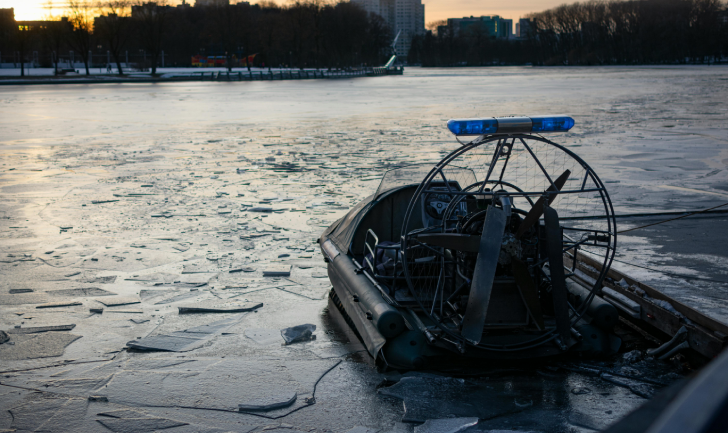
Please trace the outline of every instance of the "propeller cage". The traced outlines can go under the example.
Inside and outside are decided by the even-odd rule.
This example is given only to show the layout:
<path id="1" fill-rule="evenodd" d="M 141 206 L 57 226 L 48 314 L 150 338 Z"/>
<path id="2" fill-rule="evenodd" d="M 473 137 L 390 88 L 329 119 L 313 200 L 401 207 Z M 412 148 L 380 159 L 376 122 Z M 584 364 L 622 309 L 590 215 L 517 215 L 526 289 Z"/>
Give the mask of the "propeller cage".
<path id="1" fill-rule="evenodd" d="M 419 309 L 430 318 L 429 328 L 439 341 L 449 344 L 462 351 L 467 347 L 491 351 L 520 351 L 552 342 L 564 350 L 576 342 L 575 324 L 581 320 L 610 267 L 616 247 L 616 223 L 612 205 L 604 185 L 589 165 L 567 148 L 536 135 L 515 133 L 481 136 L 452 152 L 436 165 L 419 185 L 407 209 L 401 237 L 401 259 L 407 286 Z M 602 262 L 601 272 L 587 298 L 577 306 L 568 302 L 567 285 L 579 276 L 575 266 L 580 253 Z"/>

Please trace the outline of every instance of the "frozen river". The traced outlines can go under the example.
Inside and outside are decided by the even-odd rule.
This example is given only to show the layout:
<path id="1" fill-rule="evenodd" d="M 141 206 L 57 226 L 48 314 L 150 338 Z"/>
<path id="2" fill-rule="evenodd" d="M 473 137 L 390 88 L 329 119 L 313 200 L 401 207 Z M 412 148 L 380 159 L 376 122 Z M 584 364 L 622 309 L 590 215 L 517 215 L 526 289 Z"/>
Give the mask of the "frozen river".
<path id="1" fill-rule="evenodd" d="M 350 207 L 374 191 L 385 169 L 412 163 L 434 163 L 459 145 L 444 126 L 449 118 L 541 114 L 569 114 L 577 121 L 571 133 L 550 137 L 582 156 L 605 182 L 618 214 L 702 209 L 728 202 L 728 67 L 662 67 L 407 69 L 404 76 L 330 80 L 266 82 L 0 86 L 0 328 L 75 324 L 73 331 L 50 333 L 49 341 L 19 340 L 10 348 L 0 347 L 2 371 L 20 371 L 0 381 L 0 430 L 22 421 L 35 428 L 56 415 L 76 420 L 78 431 L 93 431 L 99 421 L 106 427 L 140 416 L 97 417 L 103 411 L 139 409 L 151 418 L 183 423 L 169 431 L 199 431 L 201 425 L 232 431 L 250 431 L 275 425 L 286 430 L 344 431 L 358 425 L 380 429 L 401 428 L 402 404 L 375 391 L 382 379 L 367 363 L 360 345 L 325 313 L 328 282 L 315 238 Z M 616 268 L 728 323 L 728 215 L 712 215 L 681 220 L 625 234 L 619 238 Z M 553 407 L 534 405 L 553 417 L 541 428 L 536 415 L 519 427 L 553 431 L 602 429 L 642 401 L 623 387 L 581 383 L 578 376 L 551 383 L 541 375 L 544 396 L 552 387 L 591 388 L 592 394 L 571 393 Z M 194 349 L 164 355 L 120 352 L 127 341 L 191 329 L 222 320 Z M 274 419 L 236 413 L 240 388 L 248 395 L 282 395 L 295 388 L 299 411 Z M 211 302 L 264 303 L 255 313 L 178 316 L 178 306 Z M 304 323 L 317 324 L 317 341 L 282 347 L 276 330 Z M 41 409 L 30 390 L 43 386 L 58 390 Z M 290 278 L 268 278 L 262 273 L 270 265 L 291 266 Z M 132 298 L 132 305 L 103 306 L 104 296 Z M 620 219 L 620 230 L 660 219 Z M 204 373 L 191 380 L 178 357 Z M 55 302 L 78 304 L 37 310 L 37 305 Z M 108 396 L 109 403 L 87 402 L 90 394 Z M 206 391 L 198 399 L 193 390 L 211 390 L 226 382 L 218 394 Z M 273 213 L 248 212 L 248 208 L 273 207 Z M 255 377 L 230 382 L 241 370 Z M 605 394 L 615 408 L 601 411 Z M 88 314 L 95 307 L 105 308 L 103 314 Z M 488 428 L 519 424 L 511 420 Z M 11 294 L 12 288 L 34 291 Z"/>

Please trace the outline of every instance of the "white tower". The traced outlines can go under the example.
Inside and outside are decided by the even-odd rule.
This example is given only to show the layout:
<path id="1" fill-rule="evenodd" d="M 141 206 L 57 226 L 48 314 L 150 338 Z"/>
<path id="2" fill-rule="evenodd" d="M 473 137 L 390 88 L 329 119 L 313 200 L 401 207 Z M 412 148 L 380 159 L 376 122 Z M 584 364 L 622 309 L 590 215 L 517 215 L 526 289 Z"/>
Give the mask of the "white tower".
<path id="1" fill-rule="evenodd" d="M 425 7 L 420 0 L 350 0 L 354 3 L 360 6 L 366 11 L 378 14 L 385 20 L 392 30 L 394 36 L 401 31 L 395 49 L 397 56 L 402 59 L 406 59 L 411 45 L 412 38 L 416 35 L 420 35 L 425 33 Z"/>

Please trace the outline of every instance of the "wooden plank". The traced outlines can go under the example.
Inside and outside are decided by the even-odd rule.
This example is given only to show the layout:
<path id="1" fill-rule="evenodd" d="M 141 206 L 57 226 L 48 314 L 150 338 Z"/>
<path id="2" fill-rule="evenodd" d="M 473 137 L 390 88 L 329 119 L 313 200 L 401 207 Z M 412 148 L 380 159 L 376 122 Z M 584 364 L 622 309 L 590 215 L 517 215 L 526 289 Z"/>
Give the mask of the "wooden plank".
<path id="1" fill-rule="evenodd" d="M 713 331 L 717 331 L 728 336 L 728 325 L 709 317 L 686 305 L 676 300 L 654 288 L 646 284 L 640 282 L 610 267 L 607 276 L 617 282 L 623 279 L 630 285 L 635 285 L 641 289 L 652 298 L 667 301 L 679 312 L 692 321 L 697 323 Z M 579 256 L 579 262 L 582 262 L 598 270 L 601 270 L 601 264 L 583 254 Z M 625 289 L 621 286 L 617 286 L 616 290 L 622 293 Z"/>
<path id="2" fill-rule="evenodd" d="M 667 301 L 679 312 L 694 323 L 690 324 L 684 323 L 678 315 L 619 285 L 604 281 L 603 286 L 612 289 L 637 303 L 641 305 L 640 318 L 635 320 L 649 325 L 661 331 L 670 336 L 674 335 L 684 325 L 688 331 L 688 343 L 693 350 L 711 359 L 718 355 L 726 345 L 726 334 L 722 330 L 727 326 L 708 317 L 707 317 L 649 286 L 639 282 L 615 270 L 611 270 L 607 275 L 615 281 L 619 281 L 624 278 L 630 285 L 634 285 L 645 291 L 651 298 Z M 596 279 L 601 266 L 598 262 L 581 254 L 577 263 L 578 269 L 592 279 Z M 694 320 L 682 311 L 690 312 L 691 316 L 699 320 Z M 571 257 L 567 260 L 571 264 Z"/>

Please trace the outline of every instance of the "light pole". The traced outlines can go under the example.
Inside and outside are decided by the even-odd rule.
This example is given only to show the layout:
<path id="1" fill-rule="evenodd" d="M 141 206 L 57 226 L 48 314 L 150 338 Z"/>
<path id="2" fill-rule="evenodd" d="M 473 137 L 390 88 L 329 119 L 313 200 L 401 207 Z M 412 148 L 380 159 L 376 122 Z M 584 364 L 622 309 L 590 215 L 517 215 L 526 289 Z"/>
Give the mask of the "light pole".
<path id="1" fill-rule="evenodd" d="M 26 40 L 28 36 L 28 33 L 30 29 L 29 26 L 18 26 L 18 42 L 19 49 L 18 56 L 20 61 L 21 67 L 21 77 L 25 77 L 25 71 L 24 64 L 25 56 Z"/>

